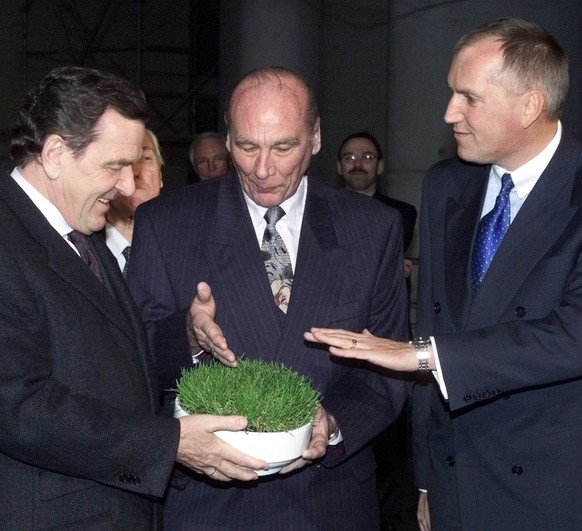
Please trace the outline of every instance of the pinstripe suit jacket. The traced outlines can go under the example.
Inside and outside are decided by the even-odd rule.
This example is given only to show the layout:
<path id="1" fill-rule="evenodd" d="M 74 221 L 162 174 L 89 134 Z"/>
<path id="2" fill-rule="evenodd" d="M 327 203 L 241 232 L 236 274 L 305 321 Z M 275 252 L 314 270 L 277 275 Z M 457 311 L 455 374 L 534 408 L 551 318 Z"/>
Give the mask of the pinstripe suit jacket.
<path id="1" fill-rule="evenodd" d="M 179 435 L 179 426 L 176 420 L 154 416 L 156 405 L 149 372 L 146 334 L 118 267 L 99 234 L 93 235 L 90 240 L 110 289 L 103 285 L 54 229 L 13 179 L 5 173 L 0 180 L 0 224 L 3 233 L 0 243 L 0 497 L 0 528 L 9 530 L 74 529 L 109 531 L 124 529 L 156 529 L 160 520 L 156 513 L 161 511 L 154 498 L 163 496 L 174 463 Z"/>
<path id="2" fill-rule="evenodd" d="M 137 213 L 128 281 L 147 325 L 164 387 L 173 386 L 181 368 L 191 364 L 185 333 L 186 314 L 200 280 L 210 284 L 217 304 L 217 320 L 235 354 L 278 361 L 309 377 L 323 394 L 323 405 L 336 417 L 344 438 L 345 453 L 342 461 L 313 465 L 288 477 L 268 477 L 252 485 L 215 485 L 194 476 L 184 491 L 171 493 L 165 517 L 169 528 L 210 529 L 374 529 L 378 524 L 378 512 L 375 501 L 374 462 L 368 442 L 398 415 L 406 395 L 407 384 L 350 363 L 333 361 L 322 349 L 304 342 L 302 333 L 312 326 L 340 327 L 352 330 L 367 328 L 382 336 L 405 338 L 407 334 L 407 298 L 402 269 L 402 231 L 399 213 L 379 202 L 361 195 L 333 189 L 310 177 L 290 305 L 285 317 L 274 304 L 259 247 L 236 174 L 230 174 L 218 179 L 204 182 L 162 196 L 141 206 Z"/>

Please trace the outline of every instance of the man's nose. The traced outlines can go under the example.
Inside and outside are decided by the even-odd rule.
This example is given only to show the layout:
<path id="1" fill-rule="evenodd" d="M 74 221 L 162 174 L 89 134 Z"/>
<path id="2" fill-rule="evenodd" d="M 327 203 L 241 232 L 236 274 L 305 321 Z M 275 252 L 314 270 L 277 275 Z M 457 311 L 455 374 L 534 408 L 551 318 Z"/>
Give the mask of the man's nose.
<path id="1" fill-rule="evenodd" d="M 127 197 L 132 195 L 135 191 L 135 185 L 134 170 L 132 166 L 128 165 L 121 170 L 119 178 L 116 185 L 116 189 L 120 192 Z"/>

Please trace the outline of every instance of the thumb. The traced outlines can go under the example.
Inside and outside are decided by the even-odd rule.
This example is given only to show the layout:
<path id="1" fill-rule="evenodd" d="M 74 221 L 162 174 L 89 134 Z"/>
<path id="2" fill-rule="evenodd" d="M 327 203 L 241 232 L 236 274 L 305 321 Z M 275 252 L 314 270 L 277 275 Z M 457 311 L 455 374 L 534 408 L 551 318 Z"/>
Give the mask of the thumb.
<path id="1" fill-rule="evenodd" d="M 200 282 L 197 286 L 197 295 L 200 301 L 204 303 L 209 301 L 211 296 L 211 289 L 209 285 L 205 282 Z"/>
<path id="2" fill-rule="evenodd" d="M 212 432 L 221 430 L 234 431 L 240 431 L 246 428 L 248 424 L 248 422 L 246 418 L 242 416 L 227 416 L 209 415 L 205 415 L 207 418 L 207 428 Z"/>

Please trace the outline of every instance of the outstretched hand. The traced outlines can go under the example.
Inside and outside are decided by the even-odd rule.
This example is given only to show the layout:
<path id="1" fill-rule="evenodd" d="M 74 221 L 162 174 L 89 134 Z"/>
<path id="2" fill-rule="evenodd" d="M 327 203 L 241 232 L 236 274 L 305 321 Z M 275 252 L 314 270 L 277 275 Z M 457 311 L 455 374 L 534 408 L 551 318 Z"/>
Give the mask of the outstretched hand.
<path id="1" fill-rule="evenodd" d="M 200 282 L 197 286 L 197 293 L 190 307 L 187 327 L 190 344 L 193 351 L 201 349 L 211 354 L 219 361 L 228 366 L 235 367 L 237 364 L 235 353 L 229 349 L 226 339 L 221 329 L 215 322 L 216 310 L 216 304 L 209 285 L 204 282 Z"/>
<path id="2" fill-rule="evenodd" d="M 418 371 L 418 362 L 414 347 L 406 342 L 399 342 L 374 336 L 367 329 L 361 334 L 340 329 L 314 328 L 303 334 L 306 340 L 329 345 L 329 353 L 339 357 L 360 359 L 391 370 L 409 372 Z"/>

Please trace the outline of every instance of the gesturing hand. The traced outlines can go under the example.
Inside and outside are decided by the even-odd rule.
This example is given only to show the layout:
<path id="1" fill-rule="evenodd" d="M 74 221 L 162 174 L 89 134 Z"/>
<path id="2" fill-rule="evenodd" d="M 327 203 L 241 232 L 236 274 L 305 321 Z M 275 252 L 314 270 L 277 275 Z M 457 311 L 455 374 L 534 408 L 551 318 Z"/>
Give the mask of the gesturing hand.
<path id="1" fill-rule="evenodd" d="M 215 322 L 216 310 L 216 304 L 209 285 L 204 282 L 200 282 L 197 286 L 197 294 L 192 302 L 189 311 L 189 317 L 187 325 L 189 340 L 193 352 L 202 349 L 211 354 L 217 359 L 224 364 L 233 367 L 237 365 L 236 356 L 229 348 L 225 337 L 221 329 Z"/>

